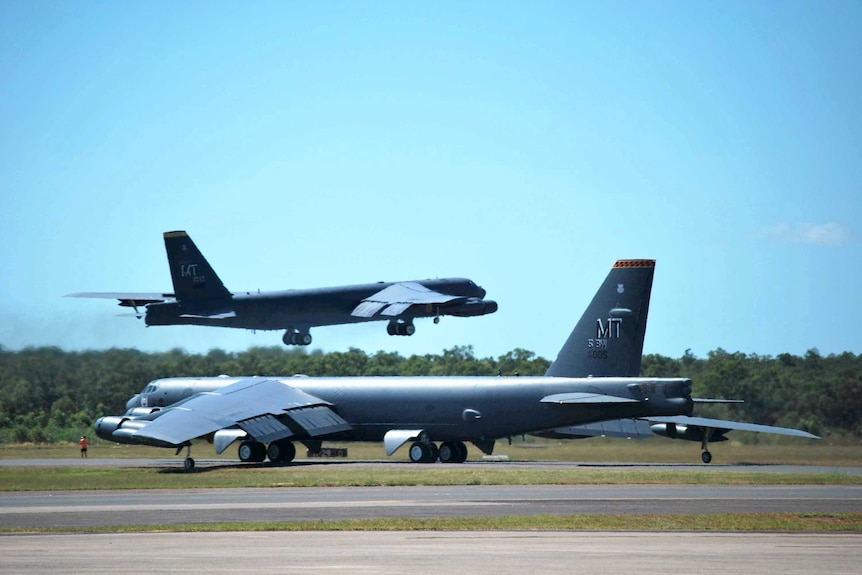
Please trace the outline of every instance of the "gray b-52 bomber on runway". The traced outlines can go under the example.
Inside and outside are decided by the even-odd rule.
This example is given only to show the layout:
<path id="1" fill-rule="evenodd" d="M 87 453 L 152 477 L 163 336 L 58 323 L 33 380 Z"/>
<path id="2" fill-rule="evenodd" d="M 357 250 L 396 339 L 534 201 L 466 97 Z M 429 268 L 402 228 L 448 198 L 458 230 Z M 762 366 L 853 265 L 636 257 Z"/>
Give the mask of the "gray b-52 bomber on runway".
<path id="1" fill-rule="evenodd" d="M 449 278 L 269 292 L 229 292 L 185 230 L 164 233 L 164 240 L 175 293 L 88 292 L 67 294 L 71 297 L 119 299 L 119 306 L 134 308 L 137 318 L 144 317 L 147 326 L 164 325 L 195 325 L 263 330 L 286 330 L 282 339 L 286 345 L 308 345 L 312 342 L 311 327 L 374 321 L 388 321 L 387 332 L 391 335 L 411 336 L 415 331 L 414 318 L 433 317 L 436 324 L 443 315 L 467 317 L 494 313 L 498 307 L 496 302 L 484 299 L 486 291 L 467 278 Z"/>
<path id="2" fill-rule="evenodd" d="M 290 462 L 295 454 L 294 440 L 302 442 L 312 451 L 319 450 L 322 441 L 383 441 L 388 456 L 410 441 L 409 457 L 412 462 L 463 462 L 468 454 L 464 442 L 470 441 L 486 454 L 492 454 L 497 439 L 616 419 L 689 416 L 699 400 L 691 397 L 691 380 L 682 378 L 605 377 L 603 372 L 622 372 L 634 368 L 632 354 L 642 343 L 654 266 L 654 260 L 618 261 L 544 377 L 313 377 L 171 378 L 155 380 L 128 401 L 126 415 L 101 417 L 94 426 L 98 437 L 115 442 L 175 448 L 178 454 L 195 439 L 211 440 L 218 454 L 238 440 L 240 461 L 260 462 L 267 458 L 274 462 Z M 184 463 L 188 470 L 195 466 L 189 455 Z M 596 377 L 582 377 L 584 369 L 592 370 Z"/>

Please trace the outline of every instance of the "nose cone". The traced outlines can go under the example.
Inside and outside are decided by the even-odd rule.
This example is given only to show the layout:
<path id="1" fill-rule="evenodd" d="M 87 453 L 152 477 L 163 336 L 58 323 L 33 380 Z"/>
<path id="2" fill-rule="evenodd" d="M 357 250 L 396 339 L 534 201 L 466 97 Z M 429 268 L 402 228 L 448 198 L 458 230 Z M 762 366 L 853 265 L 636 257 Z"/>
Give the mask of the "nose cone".
<path id="1" fill-rule="evenodd" d="M 480 286 L 477 285 L 478 293 L 478 297 L 483 300 L 487 293 L 485 289 Z"/>

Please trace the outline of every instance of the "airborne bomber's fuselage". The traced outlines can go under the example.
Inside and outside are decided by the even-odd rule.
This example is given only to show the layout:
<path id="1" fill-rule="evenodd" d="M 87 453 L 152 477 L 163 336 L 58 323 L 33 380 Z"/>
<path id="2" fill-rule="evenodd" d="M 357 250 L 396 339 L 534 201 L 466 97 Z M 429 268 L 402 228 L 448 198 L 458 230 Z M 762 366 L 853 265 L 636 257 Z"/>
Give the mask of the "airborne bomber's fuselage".
<path id="1" fill-rule="evenodd" d="M 188 300 L 153 303 L 146 306 L 145 322 L 149 326 L 182 324 L 227 327 L 260 330 L 277 330 L 293 327 L 307 328 L 317 326 L 335 325 L 381 320 L 379 316 L 365 317 L 350 314 L 359 302 L 393 284 L 382 282 L 350 286 L 263 292 L 237 292 L 224 299 L 200 301 Z M 430 290 L 463 298 L 455 303 L 412 307 L 407 318 L 422 317 L 435 317 L 439 315 L 480 315 L 496 311 L 497 303 L 484 299 L 486 291 L 469 279 L 461 278 L 416 281 Z M 229 317 L 204 317 L 219 312 L 233 312 Z"/>

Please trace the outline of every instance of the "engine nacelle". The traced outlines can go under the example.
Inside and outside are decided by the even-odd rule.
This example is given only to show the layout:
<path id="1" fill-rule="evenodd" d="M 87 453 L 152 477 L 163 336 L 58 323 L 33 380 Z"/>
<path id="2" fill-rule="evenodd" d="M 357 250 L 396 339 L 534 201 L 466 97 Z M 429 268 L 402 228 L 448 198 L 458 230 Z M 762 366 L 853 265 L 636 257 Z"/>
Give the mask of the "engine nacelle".
<path id="1" fill-rule="evenodd" d="M 152 414 L 161 410 L 161 408 L 137 407 L 131 409 L 126 412 L 125 417 L 133 419 L 148 416 Z"/>
<path id="2" fill-rule="evenodd" d="M 121 443 L 136 444 L 141 443 L 130 436 L 133 432 L 147 425 L 150 421 L 134 419 L 131 419 L 125 416 L 107 416 L 98 419 L 94 426 L 97 436 L 106 440 Z"/>
<path id="3" fill-rule="evenodd" d="M 95 422 L 94 426 L 97 436 L 108 441 L 116 441 L 113 436 L 113 432 L 120 428 L 124 421 L 128 421 L 128 418 L 124 416 L 106 416 L 100 418 Z"/>
<path id="4" fill-rule="evenodd" d="M 443 315 L 462 317 L 480 316 L 496 312 L 498 308 L 498 304 L 492 300 L 483 300 L 475 298 L 470 298 L 463 302 L 448 305 L 444 304 L 439 306 L 439 312 Z"/>

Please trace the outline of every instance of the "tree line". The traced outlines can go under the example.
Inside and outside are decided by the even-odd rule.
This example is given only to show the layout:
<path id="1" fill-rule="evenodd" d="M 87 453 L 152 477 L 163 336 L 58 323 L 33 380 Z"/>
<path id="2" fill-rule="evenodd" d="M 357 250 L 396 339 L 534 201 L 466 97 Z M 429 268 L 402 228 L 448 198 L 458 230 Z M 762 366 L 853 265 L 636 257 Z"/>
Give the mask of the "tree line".
<path id="1" fill-rule="evenodd" d="M 124 413 L 126 400 L 153 379 L 180 376 L 262 375 L 354 376 L 543 375 L 551 362 L 521 347 L 495 358 L 476 358 L 472 346 L 457 346 L 436 354 L 402 356 L 398 353 L 381 351 L 370 354 L 354 347 L 345 352 L 308 351 L 302 348 L 258 347 L 235 353 L 215 349 L 205 354 L 189 354 L 180 349 L 150 354 L 132 349 L 73 352 L 50 346 L 12 351 L 0 346 L 0 442 L 43 442 L 72 441 L 88 431 L 97 417 Z M 653 354 L 643 356 L 642 376 L 692 378 L 695 396 L 746 400 L 743 405 L 713 405 L 709 411 L 698 409 L 698 415 L 717 417 L 804 429 L 813 433 L 856 442 L 862 439 L 862 357 L 849 353 L 824 357 L 812 349 L 803 356 L 784 354 L 774 357 L 717 350 L 700 359 L 688 351 L 679 359 Z"/>

